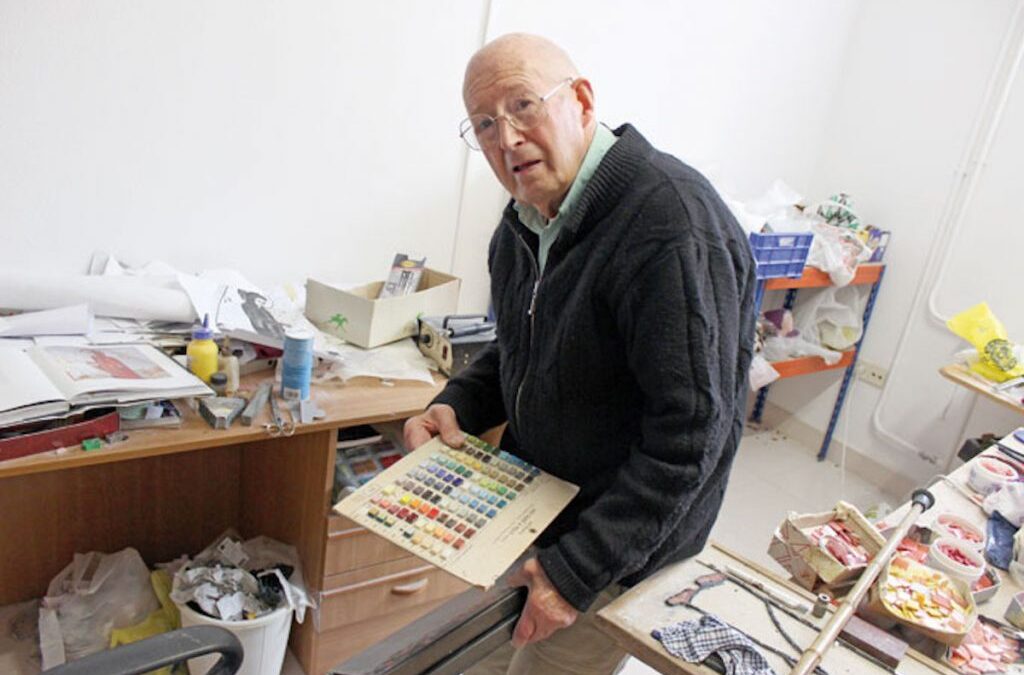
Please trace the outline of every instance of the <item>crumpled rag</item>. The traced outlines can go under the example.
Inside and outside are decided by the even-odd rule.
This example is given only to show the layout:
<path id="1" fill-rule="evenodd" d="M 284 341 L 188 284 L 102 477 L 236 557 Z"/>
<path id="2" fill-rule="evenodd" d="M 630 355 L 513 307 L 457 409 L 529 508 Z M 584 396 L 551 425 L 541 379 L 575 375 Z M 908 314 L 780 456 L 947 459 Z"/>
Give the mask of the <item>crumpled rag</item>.
<path id="1" fill-rule="evenodd" d="M 685 621 L 652 631 L 652 636 L 661 642 L 669 653 L 690 663 L 702 663 L 710 654 L 717 654 L 725 665 L 727 675 L 776 675 L 764 657 L 747 637 L 715 616 L 706 615 L 697 620 Z"/>

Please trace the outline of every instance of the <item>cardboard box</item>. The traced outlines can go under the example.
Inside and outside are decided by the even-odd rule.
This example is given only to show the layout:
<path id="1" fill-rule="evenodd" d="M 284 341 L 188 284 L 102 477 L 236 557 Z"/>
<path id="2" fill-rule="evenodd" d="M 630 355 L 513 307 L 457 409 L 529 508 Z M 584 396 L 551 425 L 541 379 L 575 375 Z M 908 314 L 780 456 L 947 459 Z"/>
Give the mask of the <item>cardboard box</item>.
<path id="1" fill-rule="evenodd" d="M 816 590 L 820 585 L 834 590 L 849 585 L 862 571 L 863 567 L 848 568 L 830 554 L 812 542 L 807 532 L 816 527 L 834 520 L 842 521 L 859 539 L 872 558 L 881 550 L 886 541 L 874 527 L 853 505 L 840 501 L 833 510 L 825 513 L 800 515 L 791 512 L 776 531 L 769 546 L 768 553 L 793 575 L 794 580 L 800 585 L 810 590 Z"/>
<path id="2" fill-rule="evenodd" d="M 814 590 L 818 580 L 817 572 L 801 557 L 794 547 L 785 541 L 782 536 L 781 528 L 777 528 L 774 533 L 767 553 L 792 575 L 793 580 L 799 585 L 809 590 Z"/>
<path id="3" fill-rule="evenodd" d="M 421 315 L 440 315 L 455 314 L 457 310 L 461 279 L 433 269 L 425 268 L 419 290 L 409 295 L 381 299 L 377 298 L 384 283 L 379 281 L 351 289 L 345 290 L 311 279 L 307 279 L 305 313 L 308 319 L 323 331 L 364 348 L 374 347 L 414 335 L 418 332 L 417 317 Z"/>

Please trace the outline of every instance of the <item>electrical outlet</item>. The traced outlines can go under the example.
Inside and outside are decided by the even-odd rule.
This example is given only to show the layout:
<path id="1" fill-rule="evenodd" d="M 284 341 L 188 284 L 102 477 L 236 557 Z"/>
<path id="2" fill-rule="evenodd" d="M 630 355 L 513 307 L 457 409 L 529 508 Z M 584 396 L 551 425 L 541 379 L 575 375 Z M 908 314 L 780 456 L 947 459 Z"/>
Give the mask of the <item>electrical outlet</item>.
<path id="1" fill-rule="evenodd" d="M 857 365 L 858 376 L 860 380 L 878 388 L 884 388 L 888 376 L 888 372 L 883 366 L 862 360 Z"/>

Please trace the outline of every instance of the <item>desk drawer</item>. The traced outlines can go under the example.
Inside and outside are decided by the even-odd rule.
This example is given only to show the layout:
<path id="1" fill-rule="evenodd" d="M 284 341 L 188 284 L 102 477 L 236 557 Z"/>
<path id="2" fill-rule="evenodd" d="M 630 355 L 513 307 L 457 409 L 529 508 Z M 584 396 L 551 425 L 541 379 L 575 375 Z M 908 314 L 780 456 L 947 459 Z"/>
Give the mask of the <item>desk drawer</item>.
<path id="1" fill-rule="evenodd" d="M 452 596 L 468 588 L 468 584 L 415 557 L 368 567 L 325 579 L 325 586 L 320 595 L 320 607 L 316 610 L 317 630 L 322 633 L 340 627 L 407 610 Z"/>
<path id="2" fill-rule="evenodd" d="M 391 543 L 384 538 L 370 532 L 353 521 L 340 515 L 331 515 L 328 520 L 328 535 L 325 550 L 324 575 L 326 577 L 377 564 L 405 558 L 412 557 L 411 553 Z"/>

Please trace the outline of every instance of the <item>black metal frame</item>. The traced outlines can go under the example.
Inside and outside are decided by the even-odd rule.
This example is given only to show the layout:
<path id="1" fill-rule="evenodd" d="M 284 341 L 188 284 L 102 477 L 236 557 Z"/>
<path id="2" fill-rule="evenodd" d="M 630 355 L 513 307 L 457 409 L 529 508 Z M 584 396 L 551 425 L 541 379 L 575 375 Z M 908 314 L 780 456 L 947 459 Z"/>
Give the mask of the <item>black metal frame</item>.
<path id="1" fill-rule="evenodd" d="M 214 626 L 193 626 L 157 635 L 153 637 L 92 655 L 46 671 L 48 675 L 138 675 L 212 653 L 219 653 L 221 657 L 206 675 L 234 675 L 241 666 L 243 658 L 243 648 L 237 637 L 226 629 Z"/>

